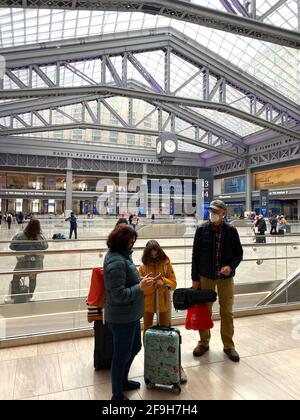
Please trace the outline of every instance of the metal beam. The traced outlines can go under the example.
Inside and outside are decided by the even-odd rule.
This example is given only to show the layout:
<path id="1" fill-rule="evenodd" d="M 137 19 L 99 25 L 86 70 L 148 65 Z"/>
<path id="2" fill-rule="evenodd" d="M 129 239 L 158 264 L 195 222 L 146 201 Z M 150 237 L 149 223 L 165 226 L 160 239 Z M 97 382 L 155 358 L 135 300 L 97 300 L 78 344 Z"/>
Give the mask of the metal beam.
<path id="1" fill-rule="evenodd" d="M 262 22 L 263 21 L 275 11 L 285 3 L 288 1 L 286 0 L 279 0 L 279 1 L 263 14 L 262 16 L 258 17 L 258 20 Z"/>
<path id="2" fill-rule="evenodd" d="M 53 0 L 50 2 L 46 0 L 14 0 L 13 3 L 9 0 L 0 0 L 0 7 L 31 8 L 85 10 L 100 10 L 147 13 L 153 15 L 159 15 L 178 20 L 185 21 L 204 26 L 236 34 L 242 36 L 248 37 L 289 47 L 300 49 L 300 38 L 298 33 L 288 30 L 259 22 L 249 18 L 239 16 L 214 9 L 201 6 L 181 0 L 162 0 L 158 1 L 154 0 L 150 2 L 146 0 L 96 0 L 82 0 L 78 3 L 73 0 Z"/>
<path id="3" fill-rule="evenodd" d="M 231 0 L 233 4 L 233 5 L 235 8 L 242 16 L 250 18 L 250 16 L 248 12 L 245 8 L 240 2 L 239 0 Z"/>
<path id="4" fill-rule="evenodd" d="M 37 97 L 66 96 L 76 96 L 92 94 L 103 95 L 109 95 L 132 98 L 144 100 L 149 100 L 157 102 L 174 104 L 191 107 L 209 109 L 228 114 L 261 127 L 265 128 L 296 138 L 300 139 L 300 134 L 290 129 L 285 128 L 242 111 L 232 107 L 226 104 L 216 103 L 181 97 L 175 97 L 171 95 L 167 95 L 113 87 L 105 87 L 101 86 L 89 86 L 57 88 L 49 88 L 45 89 L 41 88 L 31 89 L 9 90 L 4 90 L 0 91 L 0 99 L 11 99 Z"/>
<path id="5" fill-rule="evenodd" d="M 106 64 L 109 70 L 114 81 L 118 87 L 123 87 L 123 82 L 119 75 L 118 74 L 109 56 L 106 56 Z"/>
<path id="6" fill-rule="evenodd" d="M 89 129 L 95 130 L 96 129 L 103 131 L 109 131 L 127 133 L 137 135 L 145 135 L 158 137 L 161 132 L 153 130 L 138 129 L 134 128 L 102 125 L 83 123 L 74 124 L 69 124 L 55 125 L 51 126 L 51 131 L 61 130 L 65 130 L 82 129 L 82 130 Z M 201 143 L 193 139 L 180 135 L 179 134 L 178 139 L 188 144 L 194 145 L 209 150 L 214 151 L 218 153 L 222 152 L 225 155 L 236 158 L 241 158 L 241 155 L 230 151 L 225 149 L 220 150 L 219 148 L 209 145 L 205 143 Z M 0 130 L 0 136 L 4 136 L 20 134 L 25 134 L 37 132 L 46 132 L 50 130 L 49 126 L 45 127 L 19 128 Z"/>
<path id="7" fill-rule="evenodd" d="M 75 67 L 70 65 L 69 61 L 78 61 L 98 58 L 102 54 L 107 54 L 107 49 L 111 55 L 122 55 L 124 50 L 132 53 L 144 51 L 152 51 L 157 46 L 160 50 L 170 46 L 172 53 L 189 62 L 200 69 L 206 68 L 208 73 L 216 79 L 224 78 L 224 86 L 228 85 L 247 97 L 255 97 L 259 103 L 270 103 L 277 111 L 288 112 L 290 118 L 300 121 L 300 112 L 297 104 L 253 77 L 244 73 L 211 51 L 172 28 L 162 28 L 162 29 L 135 31 L 131 33 L 118 33 L 118 38 L 110 36 L 103 36 L 99 42 L 99 37 L 89 37 L 80 39 L 81 45 L 78 40 L 62 41 L 51 42 L 35 46 L 24 46 L 25 52 L 15 46 L 16 50 L 8 49 L 3 49 L 1 53 L 5 57 L 7 70 L 15 70 L 21 67 L 29 67 L 30 62 L 43 66 L 51 63 L 56 65 L 56 60 L 63 58 L 69 62 L 64 65 L 72 71 L 76 70 L 78 75 L 90 84 L 97 83 L 78 71 Z M 102 56 L 104 70 L 106 67 L 106 57 Z M 104 74 L 101 84 L 106 84 Z M 185 48 L 188 43 L 189 48 Z"/>
<path id="8" fill-rule="evenodd" d="M 167 27 L 153 29 L 146 29 L 122 32 L 115 34 L 104 34 L 100 36 L 91 36 L 76 38 L 64 39 L 20 46 L 8 47 L 1 49 L 1 55 L 5 56 L 6 64 L 6 68 L 10 69 L 14 69 L 27 67 L 32 64 L 43 65 L 55 65 L 57 61 L 64 62 L 74 62 L 82 60 L 86 60 L 95 59 L 109 55 L 110 57 L 123 55 L 125 51 L 140 53 L 146 51 L 152 51 L 161 49 L 167 46 L 170 37 L 169 35 L 174 31 L 179 34 L 175 29 Z"/>
<path id="9" fill-rule="evenodd" d="M 162 88 L 156 81 L 153 77 L 144 67 L 137 59 L 132 53 L 128 53 L 128 59 L 131 63 L 138 71 L 149 84 L 153 90 L 154 91 L 158 93 L 163 93 L 163 89 Z"/>
<path id="10" fill-rule="evenodd" d="M 140 121 L 136 125 L 137 128 L 141 123 L 155 112 L 158 112 L 157 108 L 159 107 L 163 108 L 166 112 L 175 114 L 180 119 L 197 127 L 198 126 L 203 130 L 210 131 L 218 137 L 223 136 L 229 141 L 238 144 L 242 144 L 242 137 L 220 125 L 215 122 L 211 122 L 206 118 L 197 113 L 197 112 L 187 108 L 183 108 L 176 105 L 166 104 L 161 104 L 149 101 L 147 102 L 156 107 Z M 94 101 L 101 101 L 103 98 L 96 95 L 91 95 L 89 96 L 68 97 L 48 98 L 45 100 L 39 100 L 31 99 L 8 103 L 4 103 L 7 111 L 1 111 L 1 104 L 0 107 L 0 117 L 4 117 L 12 115 L 25 114 L 34 111 L 38 111 L 50 108 L 59 107 L 78 104 L 82 102 L 88 103 Z M 146 91 L 145 86 L 139 83 L 131 81 L 128 86 L 133 89 L 142 89 Z M 99 117 L 97 122 L 100 122 Z"/>
<path id="11" fill-rule="evenodd" d="M 54 82 L 43 72 L 39 66 L 35 65 L 32 66 L 33 69 L 39 77 L 43 80 L 46 85 L 50 87 L 54 87 L 56 86 Z"/>
<path id="12" fill-rule="evenodd" d="M 23 83 L 11 70 L 7 69 L 5 72 L 6 76 L 10 78 L 19 88 L 23 89 L 29 87 Z"/>

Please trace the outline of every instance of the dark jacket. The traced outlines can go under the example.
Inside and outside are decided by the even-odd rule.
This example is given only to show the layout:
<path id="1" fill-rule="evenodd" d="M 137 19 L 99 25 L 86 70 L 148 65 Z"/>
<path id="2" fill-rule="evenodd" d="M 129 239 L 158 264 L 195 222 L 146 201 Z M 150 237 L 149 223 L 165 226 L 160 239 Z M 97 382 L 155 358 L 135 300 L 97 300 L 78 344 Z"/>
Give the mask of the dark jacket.
<path id="1" fill-rule="evenodd" d="M 128 323 L 136 321 L 143 317 L 144 311 L 144 293 L 140 288 L 139 283 L 141 278 L 131 258 L 131 251 L 120 253 L 108 251 L 103 264 L 106 295 L 105 316 L 107 321 L 113 323 Z"/>
<path id="2" fill-rule="evenodd" d="M 258 230 L 261 235 L 265 235 L 264 234 L 267 229 L 266 223 L 264 218 L 260 218 L 256 223 L 257 224 L 255 224 Z"/>
<path id="3" fill-rule="evenodd" d="M 215 279 L 216 263 L 216 234 L 210 222 L 206 222 L 197 228 L 194 239 L 192 262 L 192 281 L 199 281 L 199 277 L 203 276 L 211 279 Z M 223 222 L 223 240 L 221 248 L 221 267 L 226 266 L 230 266 L 232 270 L 231 274 L 228 276 L 221 275 L 221 278 L 229 278 L 235 276 L 235 270 L 243 259 L 243 250 L 240 241 L 239 235 L 235 227 Z"/>
<path id="4" fill-rule="evenodd" d="M 70 221 L 70 228 L 73 229 L 77 229 L 77 219 L 74 215 L 72 216 L 71 216 L 64 220 L 69 221 Z"/>

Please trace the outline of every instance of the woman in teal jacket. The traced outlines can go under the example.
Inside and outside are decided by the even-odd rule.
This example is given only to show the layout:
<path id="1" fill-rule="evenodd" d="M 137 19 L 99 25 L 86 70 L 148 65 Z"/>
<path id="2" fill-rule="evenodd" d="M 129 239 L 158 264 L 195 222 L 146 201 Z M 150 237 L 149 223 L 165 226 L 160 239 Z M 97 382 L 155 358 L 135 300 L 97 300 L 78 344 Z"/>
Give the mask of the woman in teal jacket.
<path id="1" fill-rule="evenodd" d="M 107 323 L 113 335 L 113 355 L 111 371 L 112 379 L 112 400 L 125 400 L 129 399 L 123 393 L 123 391 L 137 389 L 141 386 L 139 382 L 128 380 L 128 374 L 132 363 L 135 357 L 141 349 L 141 337 L 140 320 L 143 316 L 144 312 L 144 290 L 153 284 L 153 279 L 148 275 L 142 279 L 138 273 L 136 267 L 132 260 L 132 248 L 137 238 L 137 234 L 130 226 L 120 225 L 111 232 L 107 244 L 109 250 L 104 261 L 104 274 L 106 294 L 105 315 Z"/>

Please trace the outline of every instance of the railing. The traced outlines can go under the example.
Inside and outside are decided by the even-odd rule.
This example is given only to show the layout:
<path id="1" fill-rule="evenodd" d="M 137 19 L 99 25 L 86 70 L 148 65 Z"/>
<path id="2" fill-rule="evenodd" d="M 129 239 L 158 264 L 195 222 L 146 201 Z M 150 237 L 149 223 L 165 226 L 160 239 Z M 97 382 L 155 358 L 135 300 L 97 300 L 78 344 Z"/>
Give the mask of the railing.
<path id="1" fill-rule="evenodd" d="M 52 334 L 59 331 L 79 331 L 89 328 L 86 318 L 86 309 L 85 300 L 89 287 L 92 267 L 103 265 L 103 258 L 107 250 L 105 244 L 105 237 L 68 241 L 49 241 L 49 249 L 45 251 L 31 251 L 13 252 L 8 250 L 9 241 L 1 241 L 0 264 L 0 316 L 2 320 L 0 324 L 0 338 L 4 339 L 45 334 Z M 281 285 L 285 286 L 279 300 L 281 306 L 288 306 L 300 302 L 300 285 L 291 287 L 286 280 L 299 270 L 300 262 L 300 243 L 299 236 L 295 235 L 283 237 L 268 237 L 266 244 L 254 244 L 251 237 L 241 235 L 244 249 L 244 260 L 238 268 L 235 278 L 236 289 L 234 310 L 257 310 L 271 305 L 268 303 L 261 305 L 268 295 Z M 191 283 L 190 277 L 193 235 L 184 238 L 164 237 L 159 241 L 172 262 L 176 273 L 178 287 L 189 287 Z M 28 274 L 36 275 L 37 285 L 33 295 L 34 300 L 26 303 L 15 303 L 10 298 L 9 285 L 14 275 L 24 276 L 28 285 Z M 43 267 L 28 270 L 28 267 L 15 271 L 16 258 L 33 255 L 44 257 Z M 137 240 L 134 255 L 135 263 L 139 264 L 147 238 Z M 174 313 L 175 317 L 184 316 L 184 312 Z M 275 308 L 278 304 L 276 300 L 272 304 Z M 219 311 L 216 303 L 215 310 Z"/>

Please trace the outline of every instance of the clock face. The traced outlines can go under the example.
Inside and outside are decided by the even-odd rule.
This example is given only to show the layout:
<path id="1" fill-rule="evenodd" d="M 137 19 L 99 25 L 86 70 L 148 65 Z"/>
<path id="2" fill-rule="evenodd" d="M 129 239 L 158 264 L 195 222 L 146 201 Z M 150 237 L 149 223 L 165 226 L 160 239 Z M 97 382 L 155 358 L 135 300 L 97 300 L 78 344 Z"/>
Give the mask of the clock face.
<path id="1" fill-rule="evenodd" d="M 170 140 L 165 141 L 164 146 L 165 151 L 168 153 L 174 153 L 176 150 L 176 142 L 172 140 L 168 139 Z"/>
<path id="2" fill-rule="evenodd" d="M 162 145 L 161 141 L 158 141 L 157 145 L 157 149 L 155 150 L 157 150 L 157 154 L 160 154 L 161 153 Z"/>

